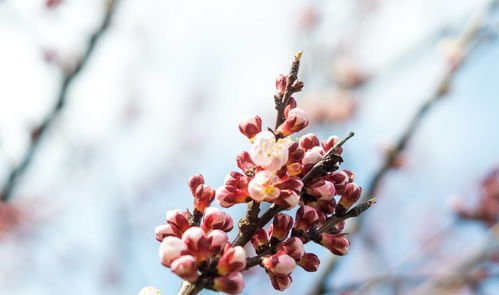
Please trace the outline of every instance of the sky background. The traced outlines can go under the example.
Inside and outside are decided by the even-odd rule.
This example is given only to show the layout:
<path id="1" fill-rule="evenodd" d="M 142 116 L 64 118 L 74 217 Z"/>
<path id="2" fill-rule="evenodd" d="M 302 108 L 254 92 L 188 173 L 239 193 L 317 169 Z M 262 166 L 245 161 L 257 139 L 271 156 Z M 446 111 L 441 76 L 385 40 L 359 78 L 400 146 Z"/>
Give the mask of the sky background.
<path id="1" fill-rule="evenodd" d="M 305 82 L 305 91 L 295 96 L 299 105 L 338 108 L 332 101 L 338 94 L 338 78 L 331 73 L 336 60 L 346 59 L 368 78 L 362 86 L 348 91 L 348 102 L 354 101 L 356 111 L 344 121 L 326 119 L 307 128 L 323 139 L 336 133 L 340 138 L 352 129 L 357 135 L 345 145 L 343 167 L 357 172 L 356 182 L 366 185 L 383 160 L 383 147 L 394 143 L 422 102 L 431 95 L 447 64 L 437 46 L 442 38 L 458 36 L 484 0 L 434 0 L 226 1 L 120 0 L 112 24 L 103 35 L 89 61 L 69 89 L 66 106 L 44 138 L 31 165 L 20 180 L 11 203 L 20 209 L 21 219 L 11 231 L 0 235 L 0 294 L 136 294 L 143 286 L 154 285 L 165 294 L 176 294 L 181 280 L 159 264 L 154 226 L 163 223 L 166 210 L 191 207 L 192 200 L 186 182 L 189 175 L 203 174 L 208 184 L 217 189 L 228 172 L 235 169 L 235 155 L 250 146 L 236 129 L 241 115 L 259 114 L 267 126 L 273 126 L 275 118 L 273 97 L 275 76 L 287 72 L 294 53 L 304 49 L 300 78 Z M 494 38 L 481 42 L 454 78 L 450 93 L 433 106 L 407 147 L 404 166 L 387 174 L 378 193 L 379 203 L 369 211 L 365 227 L 360 234 L 375 236 L 384 261 L 380 264 L 354 235 L 350 255 L 343 257 L 329 285 L 337 287 L 384 273 L 416 273 L 448 270 L 489 242 L 485 228 L 477 224 L 456 224 L 449 204 L 458 196 L 468 204 L 478 198 L 480 180 L 499 163 L 498 108 L 499 45 Z M 5 179 L 12 166 L 19 162 L 29 143 L 31 131 L 53 106 L 63 74 L 81 55 L 104 14 L 103 0 L 66 0 L 50 10 L 42 0 L 4 0 L 0 2 L 0 179 Z M 276 294 L 262 270 L 249 274 L 243 294 Z M 293 285 L 283 294 L 305 294 L 321 272 L 311 274 L 298 269 L 293 274 Z M 419 266 L 408 265 L 407 258 L 426 246 L 425 239 L 443 231 L 445 236 Z M 325 261 L 331 254 L 322 248 L 307 245 Z M 493 294 L 499 287 L 497 280 L 489 282 L 483 294 Z M 228 211 L 241 217 L 246 206 L 235 206 Z M 497 28 L 498 14 L 494 13 L 485 20 Z M 390 294 L 383 288 L 372 292 Z"/>

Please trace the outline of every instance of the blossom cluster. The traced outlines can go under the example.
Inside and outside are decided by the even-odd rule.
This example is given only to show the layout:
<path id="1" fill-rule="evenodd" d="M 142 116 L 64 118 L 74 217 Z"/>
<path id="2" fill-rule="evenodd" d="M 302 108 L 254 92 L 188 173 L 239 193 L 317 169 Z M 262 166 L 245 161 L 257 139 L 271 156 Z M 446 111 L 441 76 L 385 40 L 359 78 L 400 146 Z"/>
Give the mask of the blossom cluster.
<path id="1" fill-rule="evenodd" d="M 233 294 L 241 293 L 245 285 L 241 271 L 259 265 L 266 271 L 274 288 L 278 290 L 286 290 L 292 282 L 291 274 L 297 265 L 310 272 L 317 271 L 320 261 L 316 254 L 305 251 L 304 244 L 310 241 L 320 244 L 336 255 L 346 255 L 350 244 L 346 234 L 342 232 L 347 218 L 356 216 L 366 209 L 356 210 L 359 206 L 351 209 L 360 197 L 362 190 L 354 181 L 355 174 L 347 169 L 339 170 L 343 141 L 333 136 L 321 142 L 316 135 L 310 133 L 293 140 L 292 135 L 304 129 L 310 123 L 307 114 L 297 106 L 296 100 L 290 95 L 301 90 L 303 83 L 291 75 L 280 75 L 276 82 L 276 107 L 282 116 L 275 129 L 262 130 L 262 119 L 257 116 L 244 116 L 239 123 L 239 129 L 252 145 L 250 150 L 239 153 L 236 158 L 236 164 L 240 171 L 231 171 L 226 177 L 223 185 L 216 190 L 205 184 L 203 176 L 199 175 L 192 176 L 188 182 L 194 201 L 193 212 L 177 210 L 166 212 L 166 223 L 155 227 L 156 239 L 160 242 L 159 255 L 162 264 L 183 279 L 193 285 Z M 223 209 L 242 203 L 248 203 L 248 213 L 239 221 L 239 234 L 231 244 L 227 233 L 233 229 L 234 222 L 231 216 L 220 209 L 210 206 L 215 199 Z M 260 203 L 271 203 L 270 209 L 258 217 Z M 296 208 L 294 216 L 281 212 Z M 244 248 L 248 242 L 253 246 L 253 250 Z M 257 255 L 248 257 L 254 251 Z M 299 54 L 294 61 L 299 62 Z"/>

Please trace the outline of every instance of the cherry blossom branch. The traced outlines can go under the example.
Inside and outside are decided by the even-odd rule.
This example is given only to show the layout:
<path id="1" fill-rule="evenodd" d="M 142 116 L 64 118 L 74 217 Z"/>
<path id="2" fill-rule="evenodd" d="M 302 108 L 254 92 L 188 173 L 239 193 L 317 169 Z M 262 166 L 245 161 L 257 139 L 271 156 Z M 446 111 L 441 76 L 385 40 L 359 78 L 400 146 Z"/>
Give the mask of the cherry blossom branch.
<path id="1" fill-rule="evenodd" d="M 304 239 L 304 244 L 308 243 L 309 241 L 313 241 L 317 243 L 320 243 L 321 238 L 319 233 L 328 232 L 335 226 L 341 222 L 350 218 L 359 216 L 365 211 L 371 207 L 376 201 L 374 198 L 357 206 L 353 208 L 343 215 L 339 215 L 335 214 L 329 219 L 329 221 L 318 229 L 314 227 L 310 228 L 306 233 L 302 234 L 296 231 L 292 232 L 292 236 L 299 237 Z M 278 250 L 270 248 L 253 257 L 247 258 L 246 263 L 246 269 L 249 269 L 254 266 L 259 265 L 264 257 L 268 255 L 275 254 Z"/>
<path id="2" fill-rule="evenodd" d="M 19 180 L 28 168 L 33 158 L 36 154 L 40 145 L 47 133 L 61 113 L 66 103 L 68 90 L 74 82 L 79 73 L 83 70 L 88 63 L 99 41 L 109 27 L 112 20 L 119 0 L 107 0 L 106 9 L 104 17 L 101 23 L 96 30 L 90 37 L 88 44 L 82 56 L 78 61 L 72 71 L 65 71 L 63 80 L 58 92 L 56 102 L 50 111 L 46 115 L 41 122 L 31 133 L 31 142 L 27 149 L 21 158 L 20 162 L 14 167 L 8 175 L 0 195 L 0 201 L 7 201 L 12 198 L 13 193 Z"/>
<path id="3" fill-rule="evenodd" d="M 236 158 L 236 163 L 243 173 L 233 171 L 228 174 L 222 186 L 216 190 L 205 184 L 203 175 L 195 175 L 189 178 L 188 185 L 194 198 L 193 211 L 171 210 L 167 212 L 166 223 L 155 227 L 156 238 L 160 243 L 160 262 L 184 280 L 179 294 L 184 295 L 198 294 L 203 288 L 234 294 L 240 293 L 244 287 L 244 280 L 241 271 L 259 265 L 265 269 L 275 290 L 284 290 L 290 286 L 292 272 L 297 265 L 310 272 L 316 271 L 320 261 L 315 253 L 305 253 L 304 244 L 310 241 L 320 244 L 336 255 L 347 255 L 350 243 L 342 231 L 346 219 L 358 216 L 374 203 L 374 199 L 353 207 L 360 197 L 361 189 L 354 181 L 354 173 L 348 170 L 337 171 L 341 162 L 342 145 L 354 135 L 351 131 L 342 141 L 333 135 L 320 145 L 318 138 L 312 134 L 305 135 L 298 141 L 291 141 L 287 137 L 304 129 L 310 123 L 307 114 L 299 108 L 292 94 L 302 89 L 304 83 L 297 80 L 301 51 L 295 55 L 289 76 L 280 75 L 277 80 L 275 97 L 277 116 L 275 130 L 262 131 L 262 120 L 257 116 L 247 116 L 242 118 L 239 124 L 239 131 L 248 138 L 253 145 L 250 153 L 243 150 Z M 233 229 L 233 219 L 229 214 L 215 207 L 209 207 L 216 197 L 219 206 L 226 208 L 242 203 L 247 203 L 247 211 L 238 223 L 239 232 L 232 243 L 228 243 L 228 233 Z M 247 258 L 244 246 L 250 241 L 258 256 Z M 271 203 L 269 209 L 259 216 L 261 202 Z M 280 212 L 290 210 L 299 205 L 295 218 Z M 139 295 L 153 293 L 153 288 L 144 288 Z M 272 221 L 269 229 L 264 227 Z M 341 195 L 337 203 L 335 197 Z"/>
<path id="4" fill-rule="evenodd" d="M 469 59 L 468 58 L 476 47 L 472 43 L 476 40 L 483 25 L 484 19 L 483 11 L 479 11 L 472 19 L 461 35 L 455 42 L 462 47 L 462 51 L 457 58 L 458 62 L 450 64 L 439 80 L 433 93 L 420 107 L 414 116 L 410 121 L 407 127 L 397 141 L 392 151 L 388 153 L 382 165 L 377 171 L 368 186 L 367 192 L 363 195 L 362 200 L 368 198 L 376 193 L 382 180 L 391 169 L 396 161 L 404 151 L 408 143 L 415 133 L 425 118 L 437 101 L 449 92 L 452 83 L 458 71 Z M 324 293 L 326 283 L 330 273 L 334 270 L 337 260 L 337 256 L 331 256 L 327 263 L 325 268 L 316 285 L 316 288 L 309 293 L 311 295 L 319 295 Z M 361 227 L 365 217 L 362 216 L 351 223 L 351 228 L 350 233 L 358 232 Z M 489 10 L 498 0 L 489 1 L 489 3 L 485 10 Z"/>

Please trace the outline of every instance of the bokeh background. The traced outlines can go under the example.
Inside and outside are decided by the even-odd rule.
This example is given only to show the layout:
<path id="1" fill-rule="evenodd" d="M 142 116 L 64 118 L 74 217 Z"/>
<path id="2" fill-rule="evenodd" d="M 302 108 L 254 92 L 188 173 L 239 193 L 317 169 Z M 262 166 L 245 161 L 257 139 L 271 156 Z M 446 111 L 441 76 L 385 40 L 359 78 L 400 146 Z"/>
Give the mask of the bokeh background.
<path id="1" fill-rule="evenodd" d="M 27 167 L 18 177 L 7 202 L 0 203 L 0 294 L 136 294 L 143 286 L 154 285 L 165 294 L 176 294 L 181 281 L 159 263 L 153 229 L 163 222 L 166 210 L 190 207 L 192 201 L 186 181 L 190 175 L 202 173 L 210 186 L 220 187 L 226 174 L 235 168 L 235 155 L 250 146 L 236 127 L 241 114 L 259 114 L 268 126 L 274 125 L 274 80 L 278 73 L 287 73 L 294 52 L 304 50 L 300 77 L 306 89 L 295 97 L 314 119 L 308 130 L 323 138 L 336 133 L 340 138 L 353 129 L 357 135 L 345 145 L 343 167 L 356 172 L 356 182 L 366 187 L 419 108 L 433 93 L 450 66 L 456 68 L 447 93 L 438 99 L 423 116 L 393 168 L 384 176 L 376 193 L 379 202 L 367 212 L 359 232 L 351 235 L 351 253 L 337 261 L 325 283 L 325 294 L 471 294 L 499 294 L 497 225 L 460 218 L 456 211 L 473 210 L 482 202 L 483 180 L 499 163 L 499 44 L 497 40 L 499 13 L 491 0 L 434 0 L 200 1 L 120 0 L 115 4 L 108 27 L 100 28 L 112 1 L 95 0 L 1 0 L 0 9 L 0 185 L 7 186 L 9 174 L 20 165 L 35 141 L 37 146 Z M 307 249 L 314 249 L 324 262 L 316 274 L 295 270 L 292 287 L 283 294 L 307 294 L 316 287 L 331 254 L 324 249 L 307 244 Z M 262 269 L 248 272 L 244 294 L 276 294 Z M 462 32 L 468 30 L 472 19 L 479 30 L 466 45 L 464 62 L 455 61 L 461 48 L 455 44 Z M 61 88 L 70 76 L 64 103 L 52 116 Z M 228 211 L 241 217 L 246 206 L 235 206 Z M 95 32 L 100 32 L 90 55 L 85 56 Z M 50 123 L 40 136 L 37 132 L 48 116 Z M 497 223 L 499 211 L 491 207 Z M 74 74 L 81 60 L 86 63 Z"/>

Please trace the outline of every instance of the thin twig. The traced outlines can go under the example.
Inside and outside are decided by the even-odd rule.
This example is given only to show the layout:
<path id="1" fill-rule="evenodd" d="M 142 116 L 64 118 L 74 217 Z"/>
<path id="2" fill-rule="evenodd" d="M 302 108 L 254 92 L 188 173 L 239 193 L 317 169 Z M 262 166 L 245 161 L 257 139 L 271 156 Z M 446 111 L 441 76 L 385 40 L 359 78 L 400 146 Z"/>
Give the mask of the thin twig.
<path id="1" fill-rule="evenodd" d="M 13 193 L 20 178 L 25 172 L 29 166 L 48 130 L 51 128 L 63 109 L 66 103 L 68 90 L 71 86 L 75 79 L 88 63 L 99 41 L 109 27 L 115 12 L 116 6 L 119 0 L 111 0 L 107 1 L 105 14 L 101 24 L 91 36 L 84 52 L 72 71 L 66 72 L 57 96 L 56 102 L 51 110 L 47 114 L 40 124 L 32 131 L 30 144 L 18 164 L 12 169 L 7 178 L 0 194 L 0 201 L 7 201 L 13 197 Z"/>
<path id="2" fill-rule="evenodd" d="M 462 57 L 459 63 L 453 66 L 449 66 L 440 79 L 433 94 L 423 103 L 409 123 L 407 127 L 398 140 L 393 150 L 386 157 L 383 164 L 377 171 L 369 184 L 366 192 L 361 199 L 362 200 L 375 195 L 382 180 L 393 166 L 395 162 L 400 156 L 405 149 L 408 143 L 421 124 L 423 120 L 437 101 L 443 96 L 448 93 L 452 82 L 458 71 L 468 59 L 473 49 L 477 48 L 471 44 L 477 37 L 483 24 L 483 16 L 481 10 L 478 14 L 473 16 L 472 20 L 458 39 L 457 41 L 464 45 Z M 331 256 L 327 264 L 314 289 L 308 294 L 313 295 L 318 295 L 323 294 L 329 274 L 333 271 L 337 263 L 336 256 Z M 355 233 L 360 229 L 366 216 L 362 216 L 352 221 L 350 233 Z M 498 0 L 494 0 L 489 2 L 486 10 L 490 8 Z"/>

